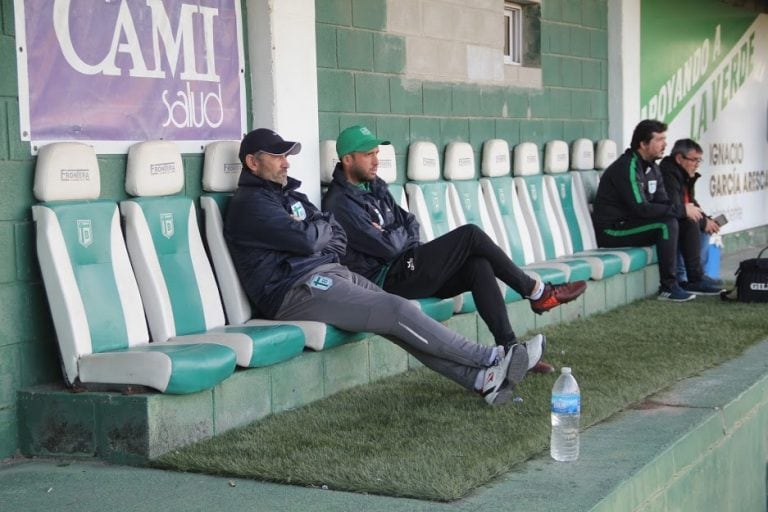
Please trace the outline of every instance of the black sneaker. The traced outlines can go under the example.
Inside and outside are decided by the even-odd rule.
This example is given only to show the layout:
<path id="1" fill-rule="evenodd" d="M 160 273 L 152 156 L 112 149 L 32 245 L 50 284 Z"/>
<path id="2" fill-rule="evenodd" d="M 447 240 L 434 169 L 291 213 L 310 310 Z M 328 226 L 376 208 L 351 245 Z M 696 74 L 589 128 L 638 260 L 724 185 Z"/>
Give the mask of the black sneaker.
<path id="1" fill-rule="evenodd" d="M 683 302 L 695 299 L 696 295 L 689 293 L 676 284 L 669 289 L 661 288 L 658 295 L 658 300 L 670 301 L 677 302 Z"/>
<path id="2" fill-rule="evenodd" d="M 685 288 L 686 291 L 700 295 L 719 295 L 725 289 L 721 286 L 718 286 L 710 282 L 708 282 L 703 279 L 701 281 L 695 282 L 689 282 Z"/>

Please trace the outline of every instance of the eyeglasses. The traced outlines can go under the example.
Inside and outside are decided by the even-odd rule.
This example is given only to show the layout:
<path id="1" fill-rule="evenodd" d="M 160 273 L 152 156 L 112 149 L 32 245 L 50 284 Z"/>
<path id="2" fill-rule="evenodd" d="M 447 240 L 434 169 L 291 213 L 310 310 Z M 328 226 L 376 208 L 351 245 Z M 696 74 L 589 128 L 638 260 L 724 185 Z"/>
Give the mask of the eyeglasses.
<path id="1" fill-rule="evenodd" d="M 699 164 L 704 160 L 701 158 L 691 158 L 686 156 L 682 156 L 682 158 L 689 161 L 694 162 L 697 164 Z"/>

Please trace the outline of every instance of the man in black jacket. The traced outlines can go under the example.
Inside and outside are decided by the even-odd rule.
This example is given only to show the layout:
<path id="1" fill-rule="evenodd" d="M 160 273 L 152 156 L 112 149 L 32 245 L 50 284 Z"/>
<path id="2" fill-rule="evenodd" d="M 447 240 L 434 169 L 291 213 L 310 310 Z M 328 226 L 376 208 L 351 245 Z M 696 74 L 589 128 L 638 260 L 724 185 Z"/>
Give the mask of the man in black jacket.
<path id="1" fill-rule="evenodd" d="M 655 161 L 661 158 L 666 147 L 666 124 L 656 120 L 643 120 L 634 129 L 630 148 L 605 170 L 601 177 L 594 203 L 593 216 L 597 242 L 600 247 L 644 246 L 655 245 L 657 251 L 660 279 L 659 299 L 680 302 L 695 299 L 695 293 L 712 295 L 719 293 L 720 289 L 703 280 L 703 274 L 697 254 L 699 243 L 697 230 L 688 229 L 686 224 L 679 225 L 678 219 L 685 216 L 685 208 L 679 203 L 672 202 L 666 192 L 661 172 Z M 690 280 L 686 291 L 678 285 L 676 278 L 676 263 L 678 244 L 686 248 L 682 254 L 691 261 L 686 263 Z"/>
<path id="2" fill-rule="evenodd" d="M 320 212 L 298 189 L 300 182 L 287 176 L 288 156 L 300 152 L 301 144 L 287 141 L 271 130 L 257 129 L 247 134 L 241 142 L 239 156 L 243 167 L 237 189 L 228 208 L 225 225 L 225 235 L 235 268 L 249 298 L 260 316 L 280 320 L 310 320 L 328 323 L 348 331 L 380 334 L 403 348 L 428 367 L 467 388 L 481 393 L 489 404 L 496 405 L 509 401 L 513 396 L 513 387 L 522 380 L 528 368 L 528 348 L 520 343 L 505 347 L 489 347 L 472 342 L 422 313 L 418 306 L 401 297 L 385 292 L 368 280 L 339 264 L 339 259 L 346 251 L 346 237 L 344 231 L 331 214 Z M 544 338 L 540 334 L 531 345 L 543 346 Z"/>
<path id="3" fill-rule="evenodd" d="M 335 168 L 333 180 L 323 199 L 323 210 L 333 213 L 348 234 L 347 252 L 340 260 L 352 270 L 370 279 L 387 291 L 411 299 L 431 297 L 447 298 L 471 290 L 478 312 L 494 336 L 497 345 L 504 346 L 517 341 L 509 320 L 503 296 L 496 280 L 498 278 L 521 295 L 530 299 L 531 309 L 539 314 L 577 298 L 586 288 L 586 282 L 580 281 L 559 285 L 545 284 L 530 277 L 521 269 L 479 228 L 472 224 L 462 226 L 426 243 L 419 240 L 419 225 L 414 216 L 400 207 L 389 192 L 387 184 L 377 176 L 379 144 L 390 144 L 377 138 L 364 126 L 353 126 L 342 131 L 335 142 L 340 161 Z M 548 373 L 554 370 L 551 365 L 541 361 L 531 367 L 533 371 Z"/>
<path id="4" fill-rule="evenodd" d="M 710 235 L 714 234 L 719 232 L 720 226 L 710 217 L 704 213 L 695 198 L 695 183 L 701 176 L 697 171 L 702 159 L 703 151 L 700 145 L 691 139 L 681 139 L 676 141 L 670 155 L 661 160 L 660 167 L 663 177 L 666 190 L 671 201 L 683 205 L 685 212 L 685 216 L 678 219 L 678 223 L 688 223 L 695 224 L 698 229 L 692 228 L 699 233 L 699 246 L 700 264 L 702 268 L 706 267 Z M 677 281 L 683 288 L 687 288 L 688 281 L 686 264 L 695 264 L 695 258 L 684 259 L 683 254 L 685 247 L 681 246 L 678 251 L 677 266 Z M 703 279 L 718 286 L 723 283 L 704 274 Z"/>

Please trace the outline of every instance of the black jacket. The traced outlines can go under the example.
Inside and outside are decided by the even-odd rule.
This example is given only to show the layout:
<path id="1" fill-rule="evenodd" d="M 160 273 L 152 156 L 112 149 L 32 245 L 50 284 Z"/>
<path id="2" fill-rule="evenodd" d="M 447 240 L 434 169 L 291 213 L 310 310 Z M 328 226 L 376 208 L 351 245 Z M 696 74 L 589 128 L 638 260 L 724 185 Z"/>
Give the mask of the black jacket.
<path id="1" fill-rule="evenodd" d="M 365 190 L 349 183 L 339 163 L 333 172 L 333 180 L 323 198 L 322 205 L 324 211 L 331 212 L 343 227 L 348 237 L 347 251 L 340 261 L 352 270 L 375 282 L 380 282 L 381 272 L 387 268 L 389 264 L 409 248 L 419 245 L 419 225 L 414 215 L 399 207 L 389 192 L 387 184 L 378 177 L 370 185 L 370 190 Z M 375 228 L 374 223 L 378 224 L 382 229 Z"/>
<path id="2" fill-rule="evenodd" d="M 597 229 L 612 228 L 619 227 L 624 221 L 642 219 L 650 220 L 673 217 L 679 218 L 685 214 L 684 208 L 679 204 L 673 203 L 667 195 L 660 169 L 656 163 L 644 161 L 635 151 L 628 149 L 618 159 L 605 170 L 601 176 L 593 207 L 593 223 Z"/>
<path id="3" fill-rule="evenodd" d="M 345 252 L 346 236 L 341 227 L 330 214 L 320 212 L 303 193 L 298 192 L 299 181 L 289 177 L 285 186 L 260 178 L 245 169 L 241 173 L 237 189 L 231 200 L 227 211 L 224 231 L 233 262 L 241 282 L 258 315 L 265 318 L 273 318 L 280 306 L 285 294 L 297 280 L 322 264 L 337 262 Z"/>
<path id="4" fill-rule="evenodd" d="M 698 207 L 699 205 L 695 198 L 695 183 L 702 176 L 697 172 L 691 178 L 686 171 L 677 164 L 673 157 L 667 155 L 660 163 L 660 168 L 662 172 L 666 190 L 669 197 L 672 202 L 681 205 L 683 214 L 681 219 L 686 218 L 685 208 L 684 204 L 685 192 L 687 189 L 689 201 Z M 708 216 L 705 214 L 699 222 L 700 229 L 704 230 L 707 222 Z"/>

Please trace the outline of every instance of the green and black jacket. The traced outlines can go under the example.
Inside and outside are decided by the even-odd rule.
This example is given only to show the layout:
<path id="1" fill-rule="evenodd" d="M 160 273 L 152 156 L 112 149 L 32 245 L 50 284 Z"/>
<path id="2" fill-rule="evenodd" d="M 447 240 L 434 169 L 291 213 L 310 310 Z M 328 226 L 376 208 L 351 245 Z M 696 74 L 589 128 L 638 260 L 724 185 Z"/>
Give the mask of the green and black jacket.
<path id="1" fill-rule="evenodd" d="M 597 230 L 619 228 L 626 222 L 636 223 L 640 220 L 652 221 L 671 217 L 678 218 L 684 216 L 684 208 L 678 203 L 671 201 L 666 192 L 661 171 L 656 163 L 645 161 L 633 150 L 629 149 L 605 170 L 601 177 L 593 206 L 593 222 Z"/>

